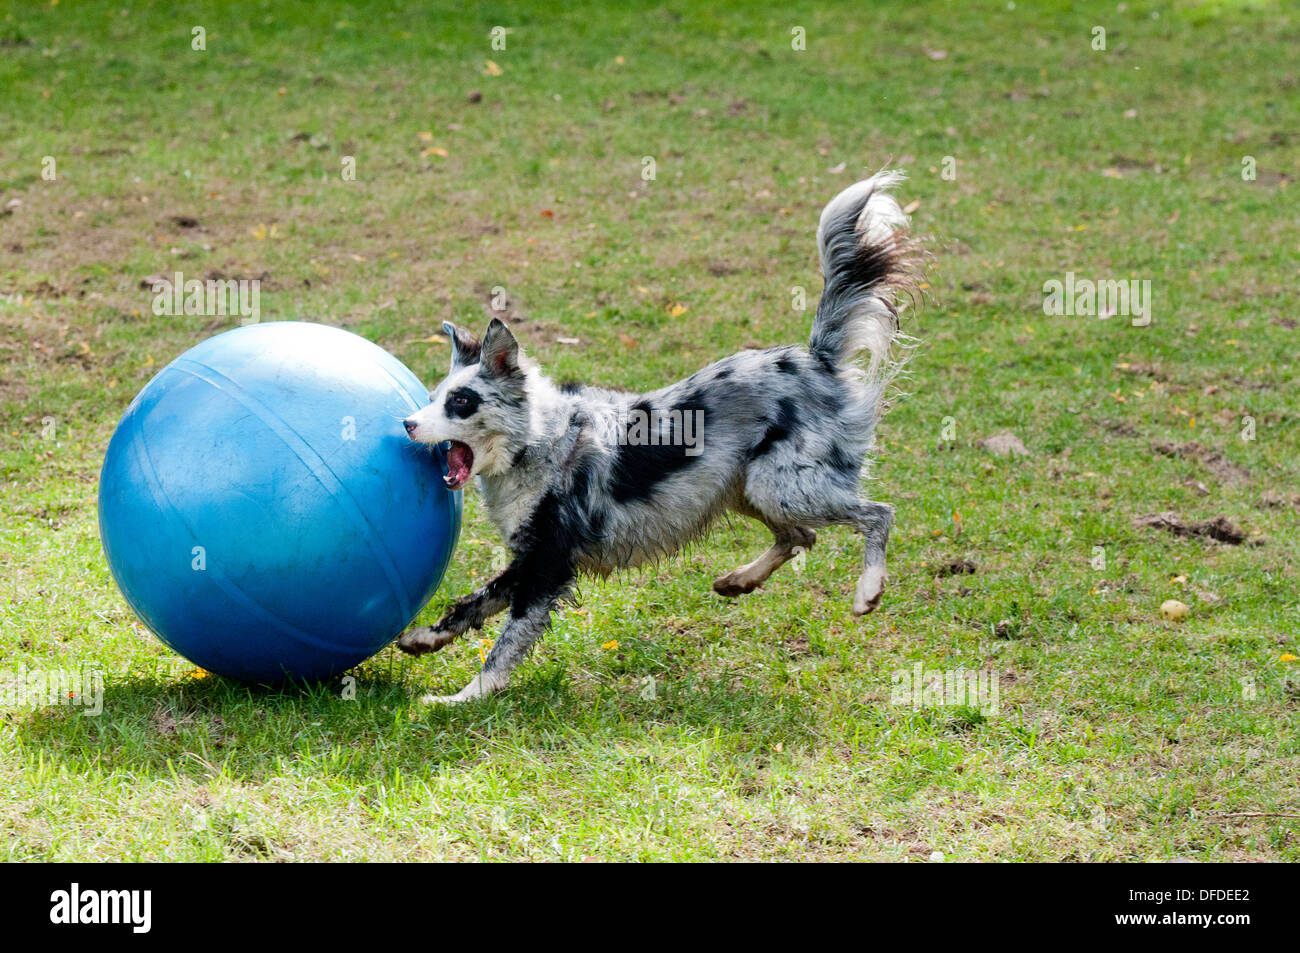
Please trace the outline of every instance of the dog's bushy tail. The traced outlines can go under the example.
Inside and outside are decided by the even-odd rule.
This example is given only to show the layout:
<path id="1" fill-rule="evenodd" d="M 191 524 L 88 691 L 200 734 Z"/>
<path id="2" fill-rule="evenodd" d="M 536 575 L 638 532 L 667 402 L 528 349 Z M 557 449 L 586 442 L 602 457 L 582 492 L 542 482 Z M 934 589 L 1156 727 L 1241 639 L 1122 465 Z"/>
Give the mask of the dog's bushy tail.
<path id="1" fill-rule="evenodd" d="M 883 171 L 844 190 L 827 205 L 821 216 L 817 232 L 818 249 L 825 285 L 814 319 L 809 346 L 812 355 L 834 370 L 845 366 L 864 350 L 871 355 L 865 372 L 877 397 L 906 360 L 899 323 L 898 296 L 915 294 L 917 270 L 916 246 L 906 233 L 907 217 L 889 193 L 905 176 L 899 171 Z"/>

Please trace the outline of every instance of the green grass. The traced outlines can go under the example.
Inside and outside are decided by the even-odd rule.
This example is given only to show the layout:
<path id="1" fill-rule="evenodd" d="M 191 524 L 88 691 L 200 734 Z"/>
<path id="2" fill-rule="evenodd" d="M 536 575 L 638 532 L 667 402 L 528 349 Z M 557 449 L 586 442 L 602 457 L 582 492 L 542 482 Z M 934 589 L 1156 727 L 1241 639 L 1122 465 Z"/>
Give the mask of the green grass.
<path id="1" fill-rule="evenodd" d="M 0 856 L 11 859 L 923 859 L 938 849 L 950 860 L 1300 859 L 1296 680 L 1300 443 L 1295 430 L 1300 78 L 1300 19 L 1284 3 L 970 4 L 716 4 L 684 0 L 555 14 L 537 4 L 125 4 L 3 7 L 0 20 L 0 291 L 0 649 L 4 672 L 92 667 L 105 673 L 104 714 L 89 718 L 66 706 L 0 708 Z M 883 426 L 872 494 L 898 508 L 883 609 L 861 621 L 848 614 L 861 545 L 848 531 L 827 530 L 801 570 L 783 569 L 759 592 L 730 604 L 710 593 L 710 581 L 766 546 L 763 530 L 736 520 L 674 561 L 588 584 L 501 697 L 451 710 L 420 707 L 420 693 L 459 689 L 479 664 L 471 642 L 418 661 L 388 649 L 359 669 L 352 701 L 340 683 L 282 692 L 203 678 L 146 634 L 115 590 L 97 541 L 97 468 L 122 408 L 160 365 L 231 320 L 153 316 L 141 278 L 154 274 L 262 276 L 262 319 L 306 317 L 350 328 L 387 347 L 430 383 L 445 369 L 442 319 L 485 325 L 488 289 L 508 288 L 522 341 L 555 375 L 630 388 L 660 386 L 738 348 L 805 341 L 812 313 L 791 308 L 793 287 L 819 292 L 812 232 L 821 205 L 854 178 L 890 162 L 911 172 L 904 194 L 933 255 L 925 304 L 907 316 L 921 342 L 901 399 Z M 1042 283 L 1065 276 L 1150 279 L 1156 298 L 1152 325 L 1042 314 Z M 893 704 L 891 673 L 915 665 L 996 671 L 999 711 Z M 471 492 L 461 549 L 424 622 L 488 573 L 495 538 Z M 1163 509 L 1194 520 L 1224 514 L 1249 531 L 1248 545 L 1228 546 L 1133 528 L 1132 517 Z M 1222 453 L 1237 475 L 1152 450 L 1193 441 Z M 1031 456 L 995 458 L 975 441 L 1010 429 Z M 1192 607 L 1183 624 L 1159 618 L 1168 597 Z M 510 27 L 506 51 L 490 48 L 493 26 Z M 206 27 L 207 51 L 189 49 L 193 25 Z M 975 574 L 940 574 L 955 559 L 971 560 Z M 356 181 L 339 178 L 343 155 L 357 158 Z M 791 27 L 806 28 L 807 50 L 791 50 Z M 1107 28 L 1107 51 L 1091 49 L 1093 26 Z"/>

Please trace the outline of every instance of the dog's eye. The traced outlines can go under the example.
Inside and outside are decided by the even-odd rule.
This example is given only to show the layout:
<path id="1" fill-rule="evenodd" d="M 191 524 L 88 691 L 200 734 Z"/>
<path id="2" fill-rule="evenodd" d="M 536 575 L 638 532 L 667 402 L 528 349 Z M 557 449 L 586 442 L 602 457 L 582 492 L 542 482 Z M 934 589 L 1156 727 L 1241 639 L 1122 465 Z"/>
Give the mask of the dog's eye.
<path id="1" fill-rule="evenodd" d="M 447 415 L 458 418 L 464 419 L 469 417 L 475 413 L 481 400 L 481 396 L 469 388 L 461 388 L 448 395 L 445 406 Z"/>

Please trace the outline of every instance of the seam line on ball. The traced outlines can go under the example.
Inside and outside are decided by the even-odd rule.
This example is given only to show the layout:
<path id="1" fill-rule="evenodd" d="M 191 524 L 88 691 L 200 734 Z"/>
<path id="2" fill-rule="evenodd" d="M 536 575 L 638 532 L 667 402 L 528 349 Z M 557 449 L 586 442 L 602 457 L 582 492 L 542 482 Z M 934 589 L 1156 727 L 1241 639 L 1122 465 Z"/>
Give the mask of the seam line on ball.
<path id="1" fill-rule="evenodd" d="M 230 598 L 285 634 L 320 650 L 332 652 L 337 651 L 337 647 L 295 626 L 271 612 L 237 586 L 231 579 L 214 566 L 209 566 L 206 570 L 208 577 Z M 132 449 L 137 455 L 141 470 L 158 507 L 170 511 L 186 530 L 193 542 L 198 543 L 198 535 L 181 510 L 172 504 L 161 484 L 141 431 L 137 428 L 132 441 Z"/>
<path id="2" fill-rule="evenodd" d="M 210 367 L 186 358 L 179 358 L 171 365 L 178 371 L 200 379 L 228 395 L 254 414 L 272 430 L 350 517 L 377 558 L 395 596 L 398 600 L 403 617 L 409 619 L 413 617 L 409 598 L 394 560 L 378 534 L 346 487 L 321 456 L 315 451 L 276 414 L 233 381 Z"/>

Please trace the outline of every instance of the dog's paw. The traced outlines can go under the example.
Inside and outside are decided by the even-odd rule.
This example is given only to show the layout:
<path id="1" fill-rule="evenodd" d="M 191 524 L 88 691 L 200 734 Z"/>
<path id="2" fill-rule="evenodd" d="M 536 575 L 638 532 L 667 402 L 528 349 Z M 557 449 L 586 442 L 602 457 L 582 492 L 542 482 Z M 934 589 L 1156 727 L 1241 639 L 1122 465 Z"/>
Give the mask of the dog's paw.
<path id="1" fill-rule="evenodd" d="M 455 635 L 447 631 L 427 626 L 423 626 L 408 630 L 399 637 L 397 644 L 402 651 L 414 655 L 419 655 L 439 650 L 454 641 Z"/>
<path id="2" fill-rule="evenodd" d="M 422 705 L 427 705 L 431 706 L 435 705 L 450 706 L 460 704 L 470 699 L 462 698 L 459 693 L 457 695 L 445 696 L 430 694 L 422 695 L 419 700 Z"/>
<path id="3" fill-rule="evenodd" d="M 420 698 L 421 704 L 430 705 L 455 705 L 485 697 L 494 693 L 505 687 L 508 677 L 493 673 L 481 673 L 477 675 L 462 689 L 454 695 L 446 696 L 427 694 Z"/>
<path id="4" fill-rule="evenodd" d="M 727 598 L 734 598 L 751 592 L 760 587 L 761 582 L 738 575 L 734 571 L 716 579 L 711 587 L 718 594 Z"/>
<path id="5" fill-rule="evenodd" d="M 879 606 L 883 592 L 886 579 L 884 567 L 868 567 L 859 578 L 856 587 L 852 613 L 856 616 L 861 616 L 872 612 Z"/>

